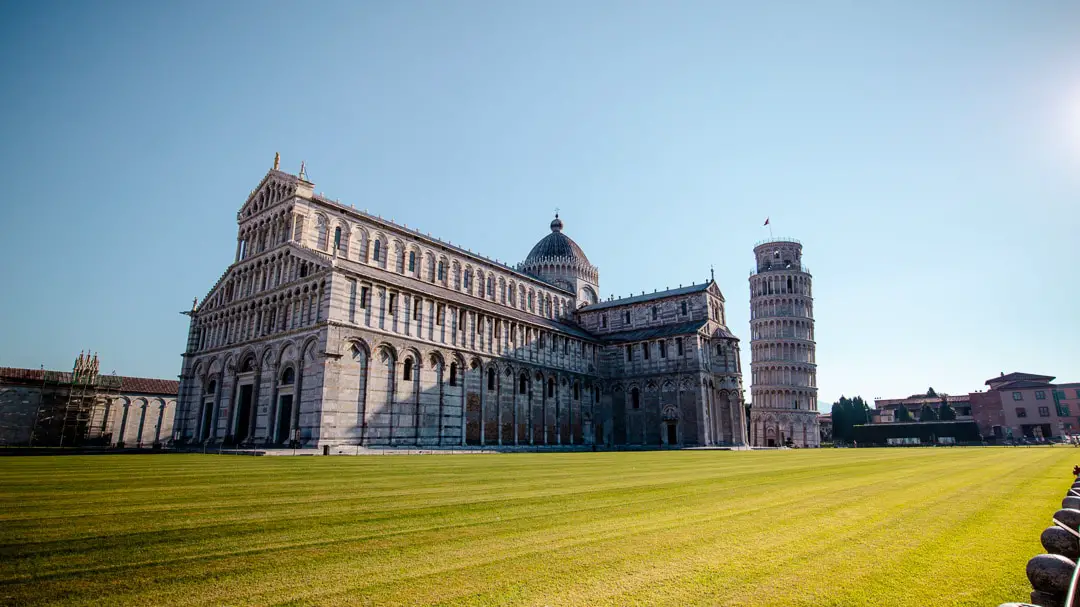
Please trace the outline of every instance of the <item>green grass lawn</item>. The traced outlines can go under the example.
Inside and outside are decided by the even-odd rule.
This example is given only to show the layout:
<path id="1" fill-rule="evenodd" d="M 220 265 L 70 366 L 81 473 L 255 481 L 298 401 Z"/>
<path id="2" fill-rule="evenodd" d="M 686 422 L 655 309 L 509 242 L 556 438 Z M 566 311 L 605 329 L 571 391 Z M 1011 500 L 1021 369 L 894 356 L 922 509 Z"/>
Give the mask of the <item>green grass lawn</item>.
<path id="1" fill-rule="evenodd" d="M 1040 551 L 1039 537 L 1070 485 L 1072 464 L 1080 462 L 1080 449 L 1061 448 L 883 449 L 752 452 L 672 452 L 353 457 L 262 457 L 171 455 L 0 458 L 0 604 L 371 605 L 994 605 L 1028 598 L 1025 562 Z"/>

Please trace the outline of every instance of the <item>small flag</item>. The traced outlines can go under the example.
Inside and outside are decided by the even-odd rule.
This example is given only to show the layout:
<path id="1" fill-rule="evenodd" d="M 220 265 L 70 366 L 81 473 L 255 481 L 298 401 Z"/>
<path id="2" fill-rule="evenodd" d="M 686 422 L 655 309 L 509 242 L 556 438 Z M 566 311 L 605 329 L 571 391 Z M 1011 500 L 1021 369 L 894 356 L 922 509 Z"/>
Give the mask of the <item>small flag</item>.
<path id="1" fill-rule="evenodd" d="M 765 226 L 769 225 L 769 218 L 767 217 L 764 223 L 764 227 Z"/>

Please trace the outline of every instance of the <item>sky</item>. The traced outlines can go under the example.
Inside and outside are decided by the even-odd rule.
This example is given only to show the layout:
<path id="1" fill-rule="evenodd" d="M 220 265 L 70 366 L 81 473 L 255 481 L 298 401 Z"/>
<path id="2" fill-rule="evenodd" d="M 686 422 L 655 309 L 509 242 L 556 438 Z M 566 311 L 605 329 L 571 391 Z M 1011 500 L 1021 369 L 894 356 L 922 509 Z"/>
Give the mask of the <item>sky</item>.
<path id="1" fill-rule="evenodd" d="M 704 281 L 713 266 L 733 332 L 743 340 L 744 385 L 749 399 L 749 279 L 755 243 L 772 235 L 799 238 L 814 279 L 819 399 L 899 397 L 927 390 L 966 394 L 1001 372 L 1027 371 L 1080 382 L 1080 3 L 1070 0 L 723 2 L 546 1 L 68 2 L 0 2 L 0 168 L 5 176 L 0 243 L 0 366 L 67 369 L 83 348 L 99 352 L 106 373 L 169 378 L 179 374 L 192 298 L 202 298 L 234 259 L 237 211 L 281 152 L 282 168 L 295 174 L 303 160 L 317 191 L 497 259 L 515 263 L 546 233 L 555 208 L 599 272 L 603 298 Z"/>

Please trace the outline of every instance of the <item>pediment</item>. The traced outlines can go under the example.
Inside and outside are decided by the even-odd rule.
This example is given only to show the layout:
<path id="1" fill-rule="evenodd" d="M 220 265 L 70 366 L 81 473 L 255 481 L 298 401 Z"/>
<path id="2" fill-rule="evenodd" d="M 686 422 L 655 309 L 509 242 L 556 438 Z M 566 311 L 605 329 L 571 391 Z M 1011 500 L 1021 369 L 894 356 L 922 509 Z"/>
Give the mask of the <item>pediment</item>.
<path id="1" fill-rule="evenodd" d="M 320 254 L 290 242 L 258 256 L 243 260 L 230 266 L 221 276 L 203 299 L 198 303 L 197 310 L 205 310 L 207 302 L 213 302 L 219 293 L 224 294 L 221 300 L 223 304 L 218 307 L 225 307 L 237 299 L 228 295 L 228 289 L 238 281 L 229 280 L 245 271 L 251 266 L 261 263 L 262 259 L 273 255 L 283 249 L 287 249 L 289 254 L 296 258 L 307 262 L 313 266 L 312 273 L 323 270 L 331 266 L 330 260 Z"/>
<path id="2" fill-rule="evenodd" d="M 726 301 L 721 291 L 715 281 L 711 281 L 711 282 L 708 288 L 708 292 L 722 301 Z"/>
<path id="3" fill-rule="evenodd" d="M 281 171 L 271 169 L 260 183 L 250 194 L 238 213 L 238 220 L 243 220 L 291 199 L 296 195 L 297 190 L 298 178 L 294 176 Z"/>

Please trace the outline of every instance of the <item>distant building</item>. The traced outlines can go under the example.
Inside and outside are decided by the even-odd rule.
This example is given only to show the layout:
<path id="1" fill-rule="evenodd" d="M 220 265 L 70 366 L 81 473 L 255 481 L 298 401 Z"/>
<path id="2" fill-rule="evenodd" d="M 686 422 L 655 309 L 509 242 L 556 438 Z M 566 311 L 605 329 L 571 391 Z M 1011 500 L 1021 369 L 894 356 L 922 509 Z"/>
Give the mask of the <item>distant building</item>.
<path id="1" fill-rule="evenodd" d="M 1010 438 L 1050 438 L 1080 433 L 1080 383 L 1052 384 L 1055 377 L 1016 372 L 990 379 L 985 382 L 990 388 L 984 392 L 976 392 L 969 395 L 974 418 L 983 436 L 1005 439 Z"/>
<path id="2" fill-rule="evenodd" d="M 831 414 L 822 414 L 818 416 L 818 422 L 820 430 L 820 442 L 824 443 L 827 442 L 832 442 L 832 428 L 833 430 Z"/>
<path id="3" fill-rule="evenodd" d="M 96 355 L 80 354 L 71 373 L 41 369 L 0 368 L 0 446 L 99 446 L 152 447 L 171 439 L 179 381 L 171 380 L 99 374 L 99 362 Z"/>
<path id="4" fill-rule="evenodd" d="M 875 409 L 872 413 L 871 423 L 893 423 L 898 421 L 897 410 L 902 407 L 906 408 L 911 415 L 912 420 L 917 421 L 921 410 L 924 405 L 929 405 L 935 410 L 940 420 L 940 408 L 944 397 L 955 412 L 957 421 L 966 421 L 972 419 L 971 406 L 969 395 L 938 395 L 934 396 L 916 395 L 901 399 L 875 399 Z"/>

